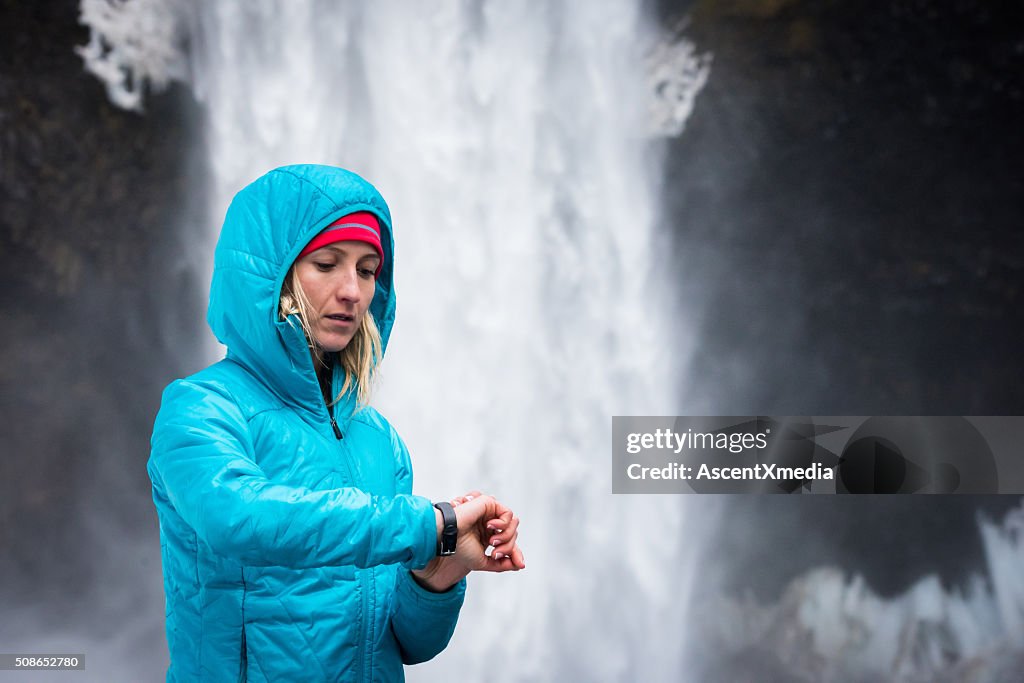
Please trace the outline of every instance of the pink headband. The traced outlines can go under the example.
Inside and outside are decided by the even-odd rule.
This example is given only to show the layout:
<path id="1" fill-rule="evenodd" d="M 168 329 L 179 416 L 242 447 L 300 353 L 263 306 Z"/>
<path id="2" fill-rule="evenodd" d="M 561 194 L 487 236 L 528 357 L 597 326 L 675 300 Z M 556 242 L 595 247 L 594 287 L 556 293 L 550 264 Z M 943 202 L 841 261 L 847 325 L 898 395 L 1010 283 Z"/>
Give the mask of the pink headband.
<path id="1" fill-rule="evenodd" d="M 352 240 L 366 242 L 375 248 L 381 260 L 375 272 L 375 278 L 379 273 L 383 264 L 383 252 L 381 244 L 379 221 L 374 214 L 367 212 L 356 212 L 341 217 L 315 236 L 300 253 L 296 260 L 301 258 L 318 249 L 336 242 Z"/>

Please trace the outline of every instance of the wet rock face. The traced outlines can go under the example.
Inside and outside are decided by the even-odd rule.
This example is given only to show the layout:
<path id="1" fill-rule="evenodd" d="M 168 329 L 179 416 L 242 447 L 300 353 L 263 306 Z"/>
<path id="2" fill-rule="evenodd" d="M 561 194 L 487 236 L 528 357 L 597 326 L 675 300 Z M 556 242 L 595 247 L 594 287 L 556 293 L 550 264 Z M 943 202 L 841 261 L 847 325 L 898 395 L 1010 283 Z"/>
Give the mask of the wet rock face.
<path id="1" fill-rule="evenodd" d="M 0 143 L 0 218 L 5 286 L 23 285 L 38 293 L 65 298 L 83 287 L 86 272 L 136 286 L 146 280 L 146 256 L 169 220 L 188 202 L 188 179 L 183 175 L 190 131 L 198 112 L 185 91 L 150 98 L 146 115 L 127 113 L 108 103 L 99 82 L 86 74 L 73 48 L 88 41 L 88 31 L 77 23 L 77 0 L 19 3 L 12 0 L 3 3 L 5 33 L 0 74 L 0 118 L 4 130 Z"/>
<path id="2" fill-rule="evenodd" d="M 683 136 L 672 144 L 666 189 L 678 238 L 678 257 L 701 284 L 708 351 L 694 363 L 699 377 L 736 412 L 736 397 L 756 413 L 770 406 L 797 414 L 1017 414 L 1024 406 L 1024 395 L 1000 367 L 1015 367 L 1024 270 L 1024 237 L 1018 229 L 1024 180 L 1015 166 L 1024 148 L 1024 130 L 1016 123 L 1024 113 L 1024 12 L 1010 3 L 908 1 L 832 3 L 732 0 L 725 2 L 662 2 L 663 18 L 689 11 L 688 37 L 714 54 L 712 75 Z"/>
<path id="3" fill-rule="evenodd" d="M 0 409 L 4 422 L 4 475 L 0 480 L 0 546 L 19 549 L 0 577 L 7 595 L 29 598 L 47 585 L 88 585 L 91 559 L 100 554 L 95 536 L 112 537 L 154 527 L 148 515 L 148 481 L 145 470 L 149 431 L 162 384 L 181 370 L 179 358 L 160 332 L 160 318 L 168 316 L 179 333 L 198 330 L 203 318 L 184 291 L 168 300 L 169 284 L 181 286 L 170 255 L 181 249 L 172 226 L 201 216 L 205 200 L 191 184 L 189 169 L 195 165 L 187 153 L 199 110 L 184 89 L 150 99 L 144 117 L 110 106 L 99 81 L 85 73 L 73 48 L 88 40 L 88 31 L 77 23 L 78 2 L 70 0 L 25 3 L 5 0 L 1 6 L 4 38 L 0 42 L 0 288 L 4 311 Z M 109 511 L 120 526 L 91 525 L 74 512 L 81 507 Z"/>

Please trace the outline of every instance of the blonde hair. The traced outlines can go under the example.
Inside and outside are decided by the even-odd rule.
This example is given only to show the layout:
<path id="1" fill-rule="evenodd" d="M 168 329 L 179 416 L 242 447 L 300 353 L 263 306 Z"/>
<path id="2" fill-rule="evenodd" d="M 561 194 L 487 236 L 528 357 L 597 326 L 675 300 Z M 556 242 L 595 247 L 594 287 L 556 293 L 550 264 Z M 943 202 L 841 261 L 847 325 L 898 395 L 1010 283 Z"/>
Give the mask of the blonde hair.
<path id="1" fill-rule="evenodd" d="M 377 365 L 382 356 L 382 345 L 380 333 L 373 317 L 368 310 L 363 316 L 359 328 L 345 348 L 338 352 L 338 360 L 345 373 L 345 380 L 338 395 L 329 404 L 337 403 L 348 391 L 355 391 L 357 411 L 368 405 L 376 375 Z M 327 366 L 323 359 L 324 351 L 318 347 L 311 325 L 312 306 L 303 290 L 294 265 L 285 278 L 280 300 L 279 312 L 282 320 L 287 320 L 289 315 L 297 315 L 309 347 L 313 352 L 315 361 Z"/>

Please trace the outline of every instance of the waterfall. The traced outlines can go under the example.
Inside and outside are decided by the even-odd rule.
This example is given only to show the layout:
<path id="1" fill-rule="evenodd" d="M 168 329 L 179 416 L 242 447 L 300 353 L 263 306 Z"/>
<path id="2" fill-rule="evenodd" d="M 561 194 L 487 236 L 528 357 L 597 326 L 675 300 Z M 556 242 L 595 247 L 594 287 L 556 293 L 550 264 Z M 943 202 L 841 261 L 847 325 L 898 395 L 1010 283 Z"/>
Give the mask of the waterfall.
<path id="1" fill-rule="evenodd" d="M 207 111 L 205 146 L 212 171 L 208 233 L 195 252 L 196 268 L 208 273 L 217 229 L 232 193 L 270 168 L 285 163 L 326 163 L 350 168 L 375 183 L 391 206 L 395 224 L 398 315 L 376 404 L 406 438 L 417 470 L 416 492 L 439 500 L 479 487 L 511 505 L 522 518 L 521 539 L 529 568 L 516 576 L 474 576 L 453 645 L 433 662 L 408 670 L 410 680 L 435 680 L 453 669 L 494 680 L 685 680 L 685 614 L 701 527 L 683 497 L 611 496 L 610 443 L 612 415 L 683 413 L 676 390 L 692 341 L 664 312 L 674 305 L 664 239 L 656 231 L 660 174 L 657 144 L 650 141 L 652 89 L 644 58 L 658 37 L 634 2 L 342 2 L 307 0 L 109 3 L 83 0 L 83 17 L 94 33 L 82 55 L 122 106 L 139 107 L 142 79 L 158 86 L 161 67 L 188 81 Z M 659 117 L 678 133 L 709 66 L 683 44 L 687 78 L 667 89 L 680 114 Z M 669 42 L 659 52 L 680 58 Z"/>

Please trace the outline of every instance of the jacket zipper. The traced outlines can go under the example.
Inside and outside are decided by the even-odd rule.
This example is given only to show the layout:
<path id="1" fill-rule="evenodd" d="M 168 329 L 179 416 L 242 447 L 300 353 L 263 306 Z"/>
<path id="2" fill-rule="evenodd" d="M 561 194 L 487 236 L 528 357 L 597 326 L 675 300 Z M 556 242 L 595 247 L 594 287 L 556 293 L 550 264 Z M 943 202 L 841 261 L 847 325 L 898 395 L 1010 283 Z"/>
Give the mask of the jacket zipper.
<path id="1" fill-rule="evenodd" d="M 370 600 L 369 591 L 373 589 L 375 583 L 372 570 L 356 569 L 361 590 L 362 628 L 361 640 L 363 645 L 360 662 L 360 680 L 371 680 L 370 675 L 368 661 L 372 656 L 372 650 L 373 644 L 370 640 L 369 633 L 373 619 L 373 615 L 369 604 Z M 338 441 L 342 440 L 344 436 L 335 418 L 333 407 L 325 400 L 326 407 L 333 432 Z M 344 463 L 352 486 L 356 486 L 356 482 L 348 463 Z M 334 375 L 336 370 L 332 368 L 331 396 L 335 396 Z M 366 573 L 370 573 L 370 581 L 366 579 Z"/>
<path id="2" fill-rule="evenodd" d="M 325 405 L 331 426 L 334 434 L 337 440 L 342 440 L 344 436 L 336 420 L 333 407 L 330 403 L 329 397 L 325 396 Z M 332 377 L 330 387 L 331 396 L 333 396 L 334 386 L 334 368 L 331 369 Z"/>
<path id="3" fill-rule="evenodd" d="M 363 680 L 372 681 L 372 677 L 368 661 L 372 654 L 372 650 L 373 644 L 369 634 L 373 621 L 373 615 L 369 604 L 370 598 L 369 592 L 372 588 L 372 581 L 373 575 L 371 569 L 362 569 L 360 572 L 360 582 L 362 585 L 362 608 L 364 616 L 362 639 L 364 644 L 362 661 L 361 664 Z M 370 576 L 370 581 L 365 580 L 368 573 Z"/>

